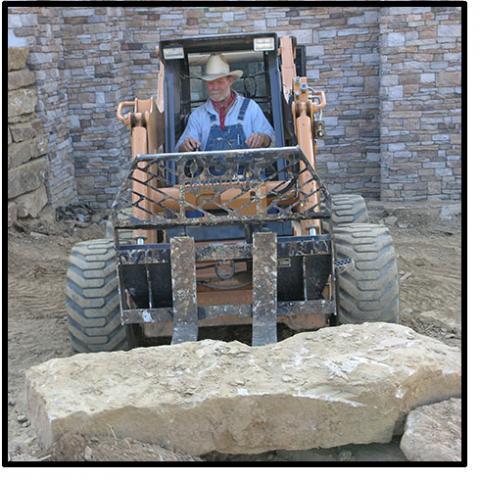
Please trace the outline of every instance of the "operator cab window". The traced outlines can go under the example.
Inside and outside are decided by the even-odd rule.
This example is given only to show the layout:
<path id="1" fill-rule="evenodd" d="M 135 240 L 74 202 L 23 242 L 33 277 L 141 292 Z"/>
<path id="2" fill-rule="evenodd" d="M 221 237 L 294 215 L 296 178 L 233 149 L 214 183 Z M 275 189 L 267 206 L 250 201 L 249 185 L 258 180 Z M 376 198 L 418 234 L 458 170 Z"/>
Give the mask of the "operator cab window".
<path id="1" fill-rule="evenodd" d="M 283 111 L 282 102 L 285 102 L 281 93 L 281 84 L 277 52 L 273 49 L 254 50 L 253 35 L 239 37 L 229 35 L 222 50 L 222 39 L 215 40 L 209 39 L 184 39 L 178 42 L 165 40 L 161 46 L 165 63 L 165 139 L 165 152 L 173 152 L 175 146 L 186 127 L 190 113 L 209 98 L 205 82 L 199 78 L 211 54 L 222 54 L 230 66 L 230 70 L 242 70 L 244 75 L 233 84 L 232 88 L 240 94 L 255 101 L 260 107 L 275 131 L 275 147 L 285 146 Z M 169 57 L 164 55 L 169 50 Z"/>

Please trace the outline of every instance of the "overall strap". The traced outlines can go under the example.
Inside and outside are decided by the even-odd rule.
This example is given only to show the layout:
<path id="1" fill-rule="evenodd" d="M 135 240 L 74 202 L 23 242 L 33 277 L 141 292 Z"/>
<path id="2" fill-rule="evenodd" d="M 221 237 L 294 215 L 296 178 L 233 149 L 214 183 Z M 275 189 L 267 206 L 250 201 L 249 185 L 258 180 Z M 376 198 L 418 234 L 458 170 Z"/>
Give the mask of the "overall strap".
<path id="1" fill-rule="evenodd" d="M 240 109 L 238 117 L 238 121 L 242 122 L 244 119 L 245 114 L 250 100 L 249 98 L 244 98 L 243 102 Z"/>
<path id="2" fill-rule="evenodd" d="M 211 124 L 214 124 L 217 118 L 218 117 L 214 114 L 210 112 L 207 112 L 210 118 Z"/>

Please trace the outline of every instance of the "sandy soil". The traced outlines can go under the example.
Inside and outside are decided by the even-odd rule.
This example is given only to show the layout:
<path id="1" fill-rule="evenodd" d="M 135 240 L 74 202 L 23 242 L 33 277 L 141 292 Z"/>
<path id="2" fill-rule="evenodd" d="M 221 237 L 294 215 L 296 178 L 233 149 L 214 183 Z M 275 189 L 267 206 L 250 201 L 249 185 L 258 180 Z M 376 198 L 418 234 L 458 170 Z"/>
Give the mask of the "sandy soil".
<path id="1" fill-rule="evenodd" d="M 21 232 L 11 228 L 8 233 L 8 450 L 11 461 L 62 459 L 61 452 L 44 452 L 39 447 L 34 430 L 26 416 L 24 385 L 24 372 L 31 366 L 55 357 L 65 357 L 73 354 L 68 343 L 64 301 L 65 272 L 70 249 L 78 241 L 103 237 L 103 227 L 94 223 L 87 228 L 76 228 L 66 223 L 38 223 Z M 384 207 L 374 201 L 370 207 L 372 221 L 388 223 L 396 247 L 401 280 L 401 322 L 419 332 L 439 339 L 450 345 L 460 346 L 461 330 L 460 320 L 461 292 L 461 232 L 458 216 L 439 222 L 437 218 L 438 209 Z M 204 460 L 266 460 L 270 461 L 297 460 L 326 460 L 353 461 L 404 460 L 396 439 L 389 445 L 351 446 L 326 450 L 315 449 L 303 452 L 274 452 L 253 456 L 229 456 L 212 454 Z M 159 459 L 172 459 L 156 451 L 154 446 L 136 445 L 132 449 L 111 441 L 108 445 L 97 440 L 86 444 L 87 460 L 107 460 L 111 458 L 126 460 L 152 460 L 152 455 Z"/>

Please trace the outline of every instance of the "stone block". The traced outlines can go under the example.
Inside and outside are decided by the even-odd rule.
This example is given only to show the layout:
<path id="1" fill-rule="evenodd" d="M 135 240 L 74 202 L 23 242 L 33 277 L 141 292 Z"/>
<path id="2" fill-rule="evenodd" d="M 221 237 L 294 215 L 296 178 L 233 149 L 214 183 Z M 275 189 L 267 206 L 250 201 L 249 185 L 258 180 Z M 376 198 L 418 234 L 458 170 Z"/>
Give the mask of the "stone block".
<path id="1" fill-rule="evenodd" d="M 336 31 L 332 29 L 321 29 L 316 31 L 315 32 L 316 40 L 314 41 L 318 41 L 318 39 L 325 39 L 334 38 L 336 35 Z"/>
<path id="2" fill-rule="evenodd" d="M 423 83 L 428 83 L 435 82 L 435 73 L 424 73 L 420 75 L 420 82 Z"/>
<path id="3" fill-rule="evenodd" d="M 367 323 L 360 325 L 347 325 L 298 334 L 279 343 L 260 347 L 250 347 L 237 342 L 228 343 L 210 340 L 147 348 L 139 348 L 126 352 L 81 354 L 66 358 L 51 359 L 26 371 L 28 415 L 43 447 L 48 447 L 64 434 L 73 433 L 88 435 L 114 434 L 117 438 L 130 437 L 139 441 L 159 444 L 171 450 L 196 455 L 217 451 L 227 453 L 257 453 L 274 450 L 300 450 L 319 447 L 328 448 L 349 444 L 388 443 L 395 432 L 399 434 L 405 417 L 413 408 L 459 395 L 461 391 L 461 356 L 459 350 L 400 325 L 381 323 Z"/>
<path id="4" fill-rule="evenodd" d="M 8 15 L 8 26 L 11 28 L 19 27 L 32 26 L 37 25 L 37 15 L 33 13 L 14 14 L 12 13 Z"/>
<path id="5" fill-rule="evenodd" d="M 44 183 L 39 188 L 33 191 L 20 196 L 16 199 L 18 216 L 20 218 L 25 218 L 29 217 L 36 218 L 48 201 L 46 189 Z"/>
<path id="6" fill-rule="evenodd" d="M 405 34 L 401 32 L 393 32 L 387 34 L 387 46 L 391 47 L 402 46 L 405 44 Z"/>
<path id="7" fill-rule="evenodd" d="M 26 68 L 26 62 L 28 55 L 29 51 L 29 47 L 16 47 L 14 48 L 8 48 L 8 71 L 20 70 Z"/>
<path id="8" fill-rule="evenodd" d="M 439 25 L 438 28 L 438 36 L 441 37 L 456 37 L 460 38 L 461 36 L 461 25 L 459 24 L 447 24 L 443 25 Z"/>
<path id="9" fill-rule="evenodd" d="M 319 57 L 323 55 L 325 51 L 325 47 L 320 45 L 311 45 L 307 46 L 306 51 L 307 57 Z"/>
<path id="10" fill-rule="evenodd" d="M 19 70 L 13 71 L 8 73 L 8 90 L 15 90 L 20 88 L 29 86 L 35 83 L 35 76 L 33 72 L 29 70 L 23 69 L 25 70 Z"/>
<path id="11" fill-rule="evenodd" d="M 10 128 L 13 138 L 14 142 L 21 142 L 28 139 L 32 138 L 42 132 L 43 128 L 42 123 L 39 119 L 35 118 L 28 122 L 10 124 L 9 128 Z"/>
<path id="12" fill-rule="evenodd" d="M 437 85 L 441 87 L 446 86 L 461 86 L 461 72 L 459 71 L 449 72 L 451 71 L 440 71 L 438 74 L 438 78 Z"/>
<path id="13" fill-rule="evenodd" d="M 397 75 L 382 75 L 380 78 L 381 85 L 386 87 L 398 85 L 399 81 L 399 76 Z"/>
<path id="14" fill-rule="evenodd" d="M 25 193 L 30 192 L 40 187 L 43 183 L 48 164 L 48 158 L 45 156 L 14 168 L 8 171 L 8 199 L 15 198 Z"/>
<path id="15" fill-rule="evenodd" d="M 9 118 L 27 114 L 31 113 L 35 111 L 35 106 L 37 101 L 37 97 L 34 89 L 21 89 L 17 90 L 8 92 L 8 116 Z"/>
<path id="16" fill-rule="evenodd" d="M 387 87 L 387 92 L 389 99 L 396 100 L 394 99 L 399 99 L 403 98 L 403 86 L 399 85 L 397 86 Z"/>

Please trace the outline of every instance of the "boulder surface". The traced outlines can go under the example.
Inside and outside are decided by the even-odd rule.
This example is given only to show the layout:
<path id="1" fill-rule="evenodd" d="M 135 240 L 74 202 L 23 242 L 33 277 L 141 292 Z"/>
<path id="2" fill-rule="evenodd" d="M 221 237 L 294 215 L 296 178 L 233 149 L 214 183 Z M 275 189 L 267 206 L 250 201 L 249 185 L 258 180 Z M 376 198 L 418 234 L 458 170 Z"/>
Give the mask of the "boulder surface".
<path id="1" fill-rule="evenodd" d="M 404 434 L 401 441 L 400 447 L 409 461 L 461 461 L 461 399 L 453 398 L 449 400 L 416 408 L 408 414 Z"/>
<path id="2" fill-rule="evenodd" d="M 213 451 L 228 453 L 257 453 L 273 450 L 301 450 L 318 447 L 327 448 L 349 444 L 387 443 L 403 424 L 406 414 L 415 407 L 461 395 L 461 367 L 459 350 L 400 325 L 374 323 L 326 328 L 316 332 L 302 333 L 276 344 L 259 347 L 250 347 L 241 343 L 207 340 L 174 345 L 135 349 L 128 352 L 78 354 L 68 358 L 53 359 L 29 369 L 26 373 L 29 418 L 36 429 L 41 443 L 47 448 L 64 434 L 73 432 L 88 435 L 109 435 L 157 444 L 169 450 L 198 456 Z"/>

